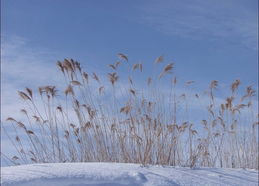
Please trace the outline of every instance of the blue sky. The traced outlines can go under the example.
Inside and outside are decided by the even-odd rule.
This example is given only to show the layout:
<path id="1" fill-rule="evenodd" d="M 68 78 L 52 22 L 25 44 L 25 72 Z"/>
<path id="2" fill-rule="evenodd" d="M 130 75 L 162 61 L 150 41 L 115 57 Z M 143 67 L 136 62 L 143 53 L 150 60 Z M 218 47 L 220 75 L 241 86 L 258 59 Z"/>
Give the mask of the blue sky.
<path id="1" fill-rule="evenodd" d="M 72 58 L 79 61 L 86 70 L 90 69 L 106 75 L 108 64 L 114 63 L 117 59 L 117 53 L 121 52 L 127 54 L 131 65 L 142 61 L 144 68 L 144 74 L 149 75 L 154 71 L 152 64 L 156 57 L 163 55 L 165 59 L 164 65 L 170 62 L 175 62 L 175 73 L 181 81 L 194 80 L 196 88 L 204 90 L 212 79 L 218 80 L 221 90 L 225 90 L 233 80 L 240 79 L 243 86 L 253 85 L 257 90 L 258 64 L 258 0 L 194 0 L 188 0 L 138 1 L 134 0 L 128 1 L 72 0 L 24 0 L 20 1 L 14 0 L 2 0 L 1 5 L 1 16 L 2 86 L 2 96 L 9 107 L 16 98 L 9 95 L 13 92 L 16 96 L 16 89 L 22 89 L 26 86 L 35 87 L 39 84 L 59 84 L 59 76 L 56 75 L 55 66 L 56 61 L 66 58 Z M 45 74 L 51 74 L 51 78 Z"/>
<path id="2" fill-rule="evenodd" d="M 243 86 L 253 85 L 257 89 L 258 79 L 258 0 L 164 0 L 160 1 L 150 0 L 129 0 L 125 1 L 113 0 L 106 1 L 96 0 L 1 0 L 1 83 L 1 104 L 2 110 L 1 116 L 3 121 L 11 113 L 18 116 L 17 111 L 23 105 L 18 101 L 17 90 L 22 89 L 27 86 L 35 88 L 39 85 L 54 84 L 62 84 L 62 76 L 57 75 L 55 68 L 56 61 L 66 58 L 72 58 L 79 61 L 86 70 L 93 70 L 106 76 L 108 65 L 114 63 L 117 59 L 117 53 L 121 52 L 128 55 L 130 64 L 142 62 L 144 66 L 143 76 L 152 74 L 154 70 L 161 71 L 161 69 L 154 69 L 153 62 L 158 56 L 163 55 L 165 59 L 164 65 L 174 61 L 175 65 L 174 71 L 181 81 L 194 80 L 196 89 L 204 90 L 212 79 L 218 80 L 223 95 L 231 82 L 236 79 L 240 79 Z"/>
<path id="3" fill-rule="evenodd" d="M 63 83 L 62 78 L 56 71 L 56 61 L 66 58 L 72 58 L 81 62 L 84 69 L 88 71 L 94 71 L 105 76 L 109 70 L 107 65 L 114 63 L 117 59 L 117 53 L 121 52 L 128 55 L 130 65 L 142 62 L 144 67 L 144 72 L 140 79 L 154 74 L 154 70 L 158 73 L 162 70 L 162 66 L 151 65 L 158 56 L 163 55 L 165 59 L 163 66 L 173 61 L 175 65 L 174 72 L 183 83 L 189 80 L 195 80 L 194 89 L 205 90 L 211 80 L 219 80 L 219 87 L 218 94 L 224 96 L 232 81 L 240 78 L 243 88 L 252 84 L 257 90 L 258 64 L 258 0 L 194 0 L 186 0 L 140 1 L 134 0 L 128 1 L 72 0 L 24 0 L 20 1 L 14 0 L 2 0 L 1 5 L 1 31 L 2 99 L 2 118 L 6 117 L 10 113 L 16 113 L 18 97 L 15 93 L 27 86 L 35 89 L 40 85 L 52 84 L 59 85 Z M 126 69 L 120 68 L 123 73 Z"/>
<path id="4" fill-rule="evenodd" d="M 176 65 L 177 73 L 185 78 L 208 82 L 213 79 L 228 83 L 239 77 L 246 84 L 256 84 L 257 74 L 257 63 L 258 49 L 257 45 L 258 35 L 257 0 L 226 0 L 192 1 L 188 0 L 140 1 L 104 1 L 78 0 L 74 1 L 68 0 L 25 0 L 21 1 L 9 0 L 2 0 L 2 27 L 3 45 L 16 37 L 21 38 L 26 41 L 26 47 L 40 50 L 48 50 L 47 55 L 53 57 L 43 63 L 53 63 L 57 60 L 66 57 L 77 59 L 86 66 L 90 64 L 99 68 L 103 68 L 103 64 L 113 63 L 116 59 L 116 53 L 122 52 L 128 55 L 132 63 L 139 61 L 148 64 L 160 55 L 164 55 L 167 62 L 174 61 Z"/>

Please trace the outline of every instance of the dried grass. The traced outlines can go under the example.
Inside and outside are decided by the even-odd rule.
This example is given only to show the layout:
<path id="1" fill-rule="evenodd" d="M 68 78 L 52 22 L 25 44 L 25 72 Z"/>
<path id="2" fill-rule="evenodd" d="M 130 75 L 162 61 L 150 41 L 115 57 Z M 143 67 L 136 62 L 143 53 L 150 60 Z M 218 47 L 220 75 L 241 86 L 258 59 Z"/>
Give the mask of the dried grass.
<path id="1" fill-rule="evenodd" d="M 215 93 L 219 83 L 214 79 L 208 87 L 209 102 L 205 105 L 200 104 L 203 112 L 203 119 L 199 122 L 191 122 L 186 114 L 191 110 L 188 103 L 188 93 L 177 94 L 176 88 L 179 84 L 176 77 L 172 76 L 169 84 L 172 88 L 167 96 L 155 85 L 163 83 L 162 77 L 171 74 L 174 67 L 174 63 L 166 64 L 158 79 L 147 77 L 147 88 L 143 86 L 140 90 L 134 86 L 133 78 L 129 77 L 129 83 L 128 88 L 121 88 L 118 82 L 119 77 L 117 69 L 121 62 L 109 65 L 114 72 L 108 73 L 108 79 L 113 91 L 109 92 L 109 88 L 101 80 L 96 73 L 92 73 L 92 78 L 97 81 L 99 86 L 90 86 L 89 74 L 83 70 L 77 61 L 66 59 L 62 62 L 58 60 L 57 65 L 64 76 L 67 87 L 62 95 L 57 96 L 57 90 L 55 86 L 49 86 L 39 87 L 39 96 L 28 87 L 23 91 L 18 91 L 19 96 L 29 105 L 21 110 L 27 120 L 17 121 L 10 116 L 6 120 L 15 130 L 14 136 L 2 127 L 17 151 L 13 157 L 2 156 L 13 164 L 28 163 L 67 162 L 89 162 L 93 161 L 112 162 L 140 163 L 144 165 L 151 164 L 182 166 L 236 167 L 258 169 L 258 117 L 249 118 L 250 123 L 242 123 L 241 117 L 245 117 L 247 113 L 254 117 L 253 98 L 256 92 L 251 86 L 247 87 L 245 95 L 237 95 L 241 80 L 235 80 L 230 87 L 231 94 L 221 103 L 216 103 Z M 193 96 L 199 103 L 203 102 L 203 95 L 197 93 Z M 120 52 L 118 56 L 120 60 L 128 62 L 128 57 Z M 142 70 L 142 64 L 133 64 L 133 70 Z M 156 64 L 164 61 L 163 55 L 154 60 Z M 195 82 L 191 80 L 184 84 L 189 87 Z M 65 104 L 61 102 L 61 97 L 65 97 Z M 117 97 L 118 92 L 124 98 Z"/>

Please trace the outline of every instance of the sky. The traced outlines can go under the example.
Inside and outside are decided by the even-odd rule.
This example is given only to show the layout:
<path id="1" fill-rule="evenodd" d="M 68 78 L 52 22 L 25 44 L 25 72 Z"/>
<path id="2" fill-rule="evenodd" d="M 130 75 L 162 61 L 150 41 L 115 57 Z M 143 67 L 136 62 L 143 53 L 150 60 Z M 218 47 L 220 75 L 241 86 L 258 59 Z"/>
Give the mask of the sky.
<path id="1" fill-rule="evenodd" d="M 115 61 L 117 52 L 122 52 L 128 55 L 133 62 L 138 60 L 148 63 L 158 56 L 163 54 L 167 61 L 175 61 L 178 74 L 184 74 L 189 78 L 228 81 L 239 78 L 248 83 L 253 83 L 257 79 L 258 33 L 258 17 L 257 0 L 210 0 L 206 1 L 200 0 L 193 1 L 189 0 L 139 1 L 122 1 L 78 0 L 74 1 L 68 0 L 43 0 L 24 0 L 20 1 L 10 0 L 2 0 L 2 14 L 1 18 L 2 28 L 1 32 L 3 45 L 18 38 L 25 40 L 26 47 L 30 49 L 48 50 L 46 55 L 53 58 L 43 63 L 54 63 L 59 59 L 66 57 L 73 58 L 83 63 L 94 65 L 101 68 L 105 64 Z"/>
<path id="2" fill-rule="evenodd" d="M 180 81 L 194 80 L 196 89 L 205 89 L 211 80 L 218 80 L 220 88 L 224 90 L 229 88 L 230 83 L 239 78 L 244 86 L 253 85 L 258 91 L 258 0 L 166 0 L 160 1 L 156 0 L 127 0 L 123 1 L 115 0 L 106 1 L 96 0 L 11 0 L 1 0 L 1 118 L 2 122 L 10 113 L 16 115 L 21 105 L 16 92 L 27 86 L 35 88 L 39 85 L 54 84 L 62 84 L 62 77 L 57 75 L 56 66 L 56 61 L 66 58 L 72 58 L 80 62 L 84 69 L 101 73 L 106 73 L 107 65 L 116 62 L 118 53 L 123 53 L 128 56 L 130 64 L 142 62 L 144 67 L 144 75 L 154 71 L 153 61 L 162 54 L 165 58 L 164 65 L 171 62 L 175 63 L 174 73 L 178 76 Z"/>

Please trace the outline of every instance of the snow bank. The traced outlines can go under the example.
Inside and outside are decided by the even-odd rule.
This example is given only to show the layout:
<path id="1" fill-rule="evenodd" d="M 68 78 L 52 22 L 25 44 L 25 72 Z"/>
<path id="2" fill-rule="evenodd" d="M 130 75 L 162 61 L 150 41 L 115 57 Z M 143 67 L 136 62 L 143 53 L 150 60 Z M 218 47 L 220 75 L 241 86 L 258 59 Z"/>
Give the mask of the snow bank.
<path id="1" fill-rule="evenodd" d="M 36 164 L 17 166 L 5 167 L 1 167 L 1 185 L 6 186 L 74 186 L 150 186 L 196 185 L 243 185 L 247 186 L 258 185 L 258 171 L 254 170 L 232 169 L 206 168 L 193 169 L 167 166 L 164 167 L 160 166 L 151 166 L 145 167 L 135 164 L 109 163 L 56 163 L 54 164 Z"/>

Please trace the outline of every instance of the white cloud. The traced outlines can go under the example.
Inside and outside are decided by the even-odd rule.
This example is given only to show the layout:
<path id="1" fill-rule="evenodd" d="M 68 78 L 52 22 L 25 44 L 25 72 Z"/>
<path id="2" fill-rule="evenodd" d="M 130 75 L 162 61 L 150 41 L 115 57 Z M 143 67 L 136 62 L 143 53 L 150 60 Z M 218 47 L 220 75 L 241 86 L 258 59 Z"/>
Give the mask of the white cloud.
<path id="1" fill-rule="evenodd" d="M 57 59 L 57 55 L 45 48 L 38 48 L 31 46 L 27 40 L 23 38 L 17 36 L 9 37 L 2 36 L 1 51 L 1 128 L 3 125 L 12 139 L 15 134 L 12 128 L 10 128 L 10 123 L 5 123 L 6 117 L 12 117 L 19 121 L 24 121 L 26 118 L 19 110 L 27 106 L 20 98 L 17 93 L 18 90 L 22 90 L 26 87 L 32 88 L 36 93 L 39 86 L 50 85 L 56 85 L 60 88 L 64 88 L 64 81 L 61 74 L 58 70 L 55 63 Z M 1 140 L 1 152 L 10 157 L 17 153 L 16 151 L 13 145 L 12 145 L 5 132 L 1 130 L 2 131 Z M 1 156 L 1 161 L 5 164 L 4 160 Z M 41 105 L 39 105 L 39 109 L 43 109 Z M 23 133 L 20 137 L 24 137 Z M 38 96 L 34 95 L 37 99 Z"/>
<path id="2" fill-rule="evenodd" d="M 1 118 L 3 122 L 7 117 L 11 115 L 15 117 L 20 117 L 19 110 L 23 107 L 22 103 L 17 94 L 17 90 L 22 90 L 26 87 L 29 87 L 36 91 L 39 86 L 48 85 L 59 85 L 63 82 L 61 74 L 57 70 L 54 59 L 56 59 L 52 52 L 40 48 L 36 49 L 32 47 L 28 46 L 28 41 L 22 38 L 16 36 L 8 40 L 4 36 L 2 39 L 2 44 L 1 51 L 2 55 L 1 66 L 1 109 Z"/>

